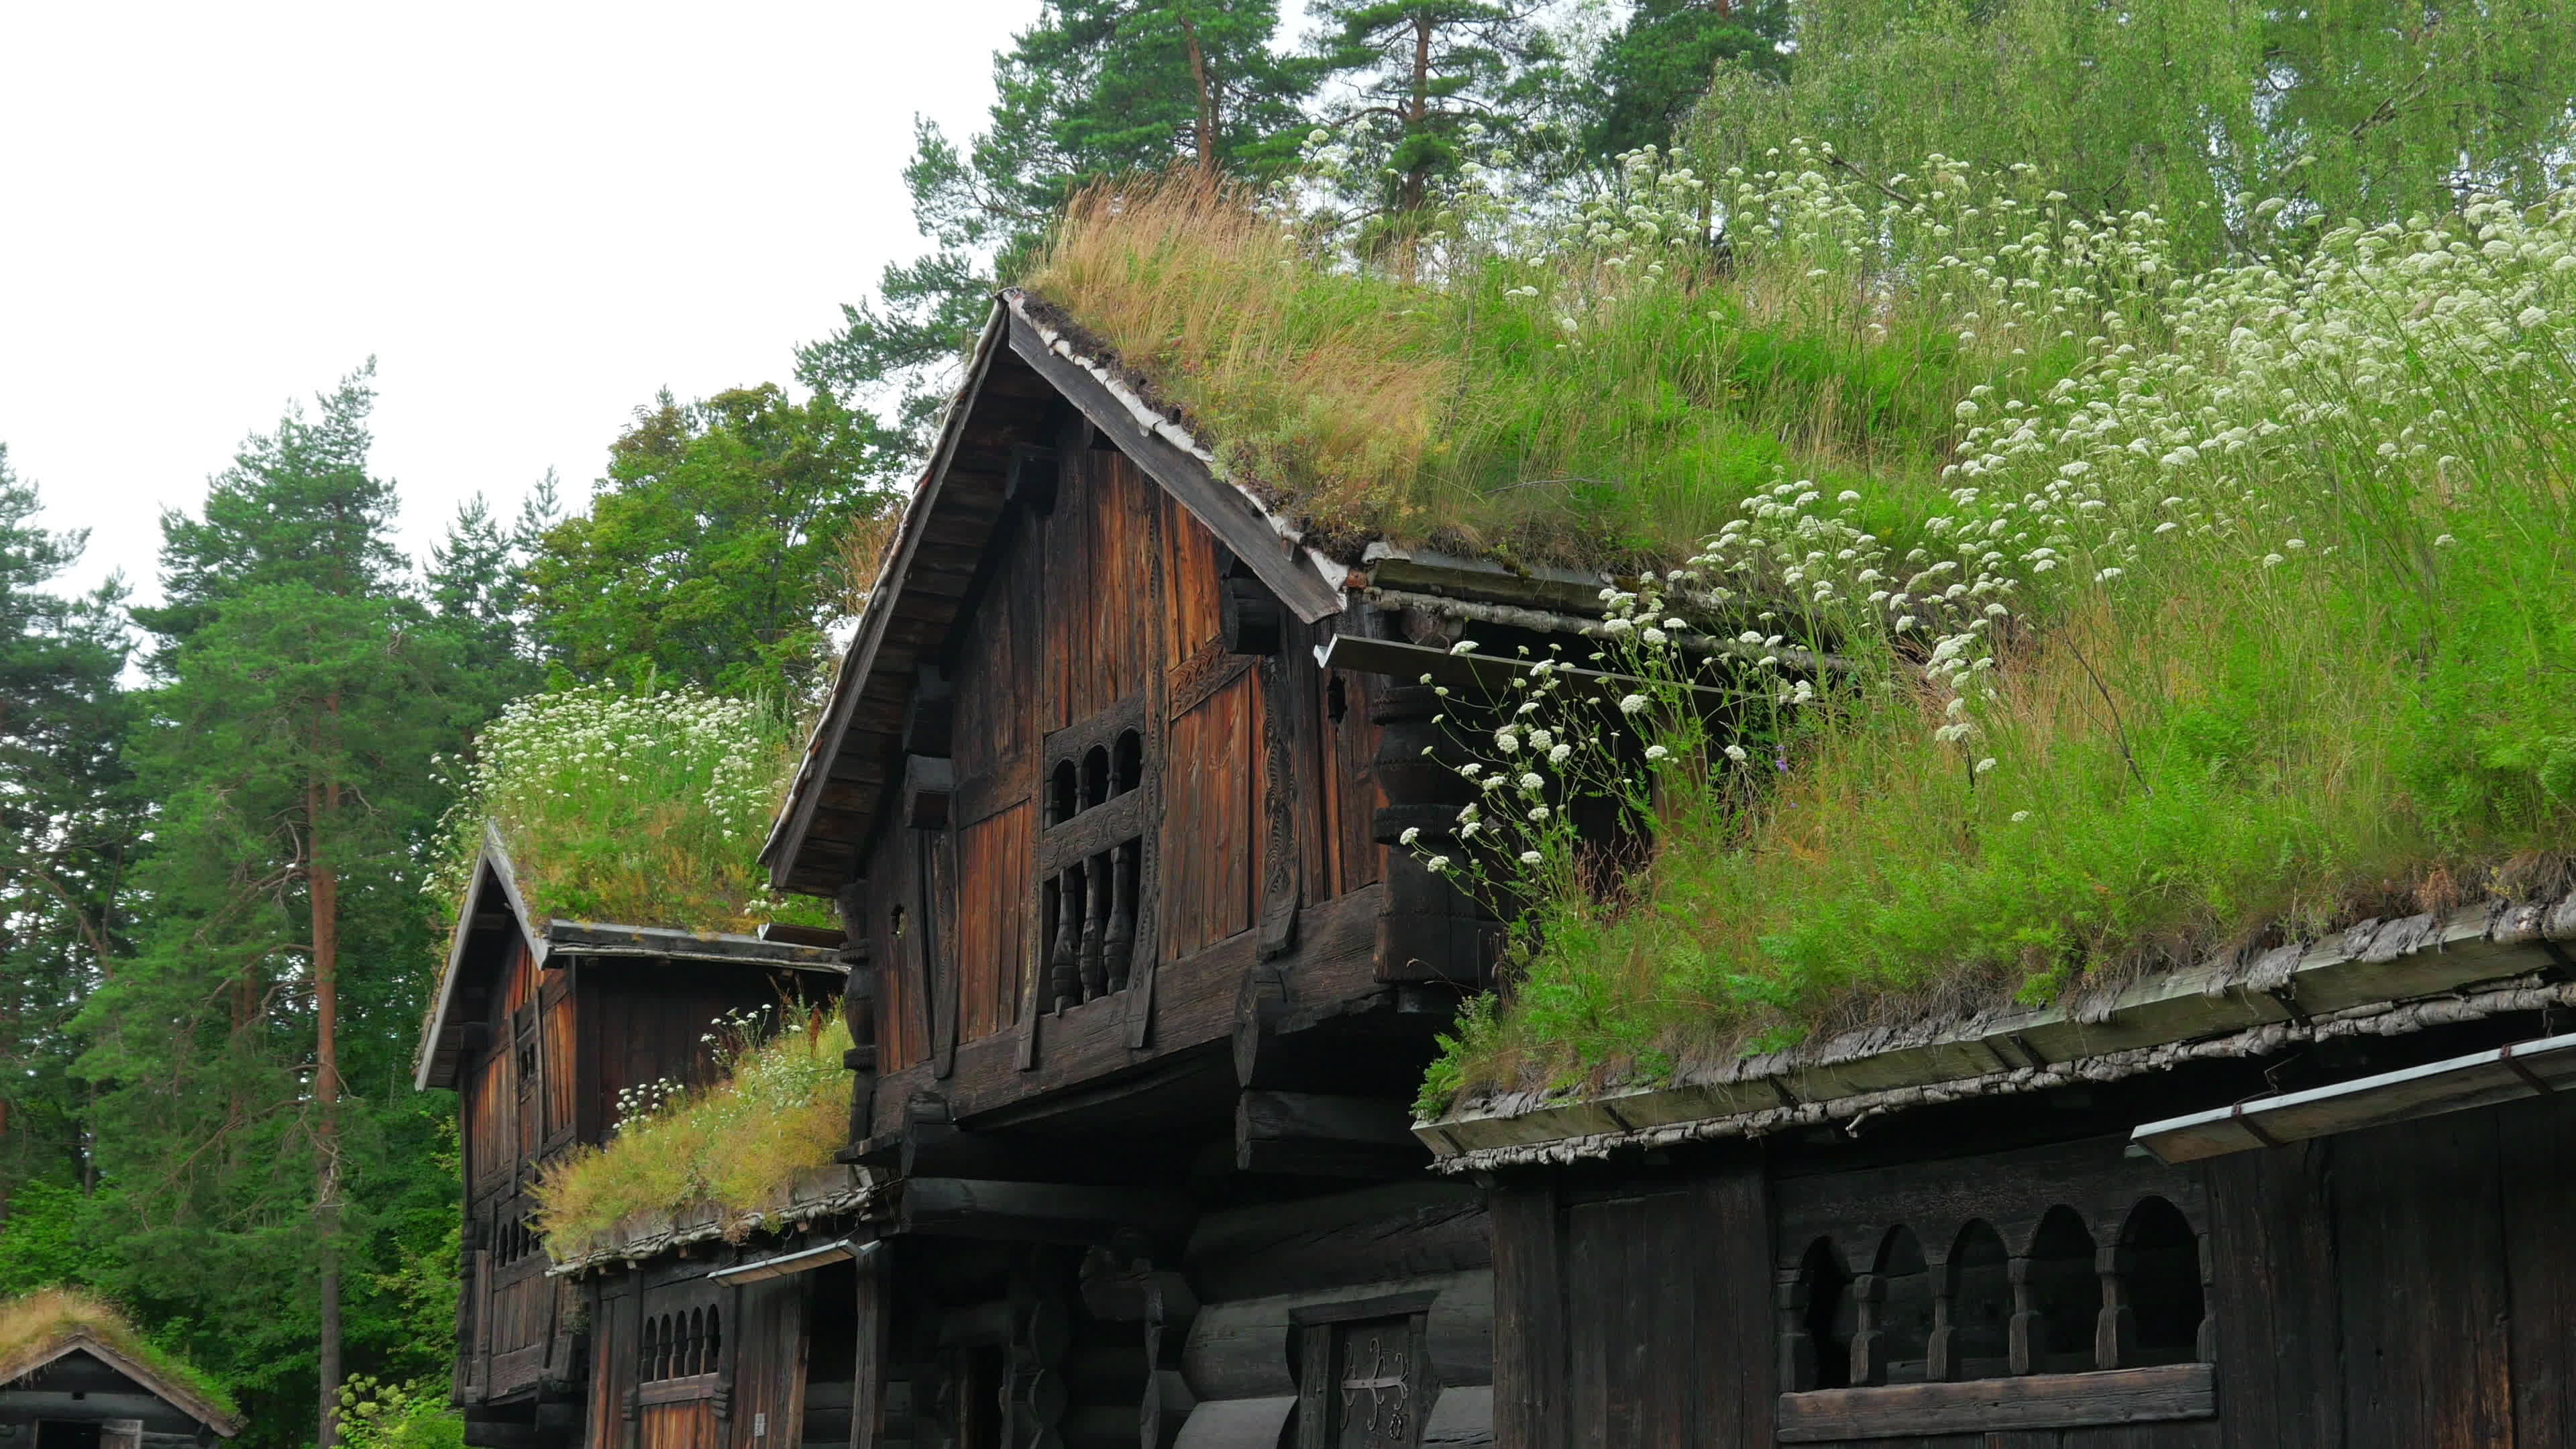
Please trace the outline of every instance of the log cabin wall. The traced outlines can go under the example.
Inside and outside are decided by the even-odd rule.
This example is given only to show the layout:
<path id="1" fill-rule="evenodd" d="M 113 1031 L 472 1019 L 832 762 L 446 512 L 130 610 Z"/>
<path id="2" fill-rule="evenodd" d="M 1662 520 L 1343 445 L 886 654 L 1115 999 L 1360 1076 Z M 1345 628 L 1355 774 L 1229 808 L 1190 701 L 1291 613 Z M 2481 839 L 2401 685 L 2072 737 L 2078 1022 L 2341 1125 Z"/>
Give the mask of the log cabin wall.
<path id="1" fill-rule="evenodd" d="M 1750 1147 L 1661 1171 L 1510 1174 L 1491 1195 L 1495 1240 L 1497 1440 L 1503 1446 L 1826 1444 L 1855 1449 L 2381 1449 L 2433 1445 L 2576 1446 L 2576 1410 L 2566 1389 L 2576 1338 L 2576 1105 L 2559 1097 L 2379 1128 L 2177 1168 L 2121 1156 L 2121 1135 L 1841 1172 L 1790 1167 Z"/>
<path id="2" fill-rule="evenodd" d="M 1384 849 L 1370 837 L 1378 800 L 1370 678 L 1319 670 L 1310 651 L 1324 632 L 1289 623 L 1263 655 L 1229 648 L 1227 555 L 1210 532 L 1123 456 L 1076 422 L 1055 429 L 1052 493 L 1011 503 L 978 564 L 966 609 L 925 678 L 945 714 L 924 749 L 945 752 L 954 786 L 935 829 L 892 819 L 867 852 L 870 958 L 883 965 L 877 1008 L 879 1071 L 895 1073 L 988 1037 L 1023 1032 L 1029 1004 L 1086 1003 L 1145 972 L 1251 930 L 1264 913 L 1320 904 L 1382 878 Z"/>

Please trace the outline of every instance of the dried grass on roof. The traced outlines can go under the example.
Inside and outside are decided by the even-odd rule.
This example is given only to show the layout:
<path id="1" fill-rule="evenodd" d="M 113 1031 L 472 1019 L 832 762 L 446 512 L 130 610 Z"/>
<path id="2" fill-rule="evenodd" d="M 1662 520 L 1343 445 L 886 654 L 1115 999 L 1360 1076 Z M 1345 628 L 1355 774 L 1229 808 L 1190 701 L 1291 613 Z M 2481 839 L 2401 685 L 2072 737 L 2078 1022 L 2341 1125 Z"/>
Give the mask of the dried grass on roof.
<path id="1" fill-rule="evenodd" d="M 157 1373 L 173 1385 L 201 1397 L 208 1406 L 230 1419 L 239 1413 L 230 1395 L 213 1379 L 177 1355 L 155 1345 L 140 1332 L 124 1314 L 103 1299 L 75 1289 L 51 1288 L 0 1302 L 0 1384 L 26 1373 L 28 1364 L 70 1335 L 87 1334 L 126 1358 Z"/>

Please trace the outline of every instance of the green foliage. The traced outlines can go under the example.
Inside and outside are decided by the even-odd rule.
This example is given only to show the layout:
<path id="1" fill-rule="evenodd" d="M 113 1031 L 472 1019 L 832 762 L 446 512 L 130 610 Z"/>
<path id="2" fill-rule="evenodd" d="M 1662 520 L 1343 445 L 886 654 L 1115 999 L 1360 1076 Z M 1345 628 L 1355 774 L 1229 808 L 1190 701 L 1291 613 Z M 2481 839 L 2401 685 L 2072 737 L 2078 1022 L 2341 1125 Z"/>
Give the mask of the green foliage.
<path id="1" fill-rule="evenodd" d="M 1882 181 L 1938 153 L 1990 167 L 2026 163 L 2088 218 L 2156 207 L 2175 227 L 2183 264 L 2200 265 L 2253 246 L 2246 209 L 2259 197 L 2284 197 L 2296 216 L 2381 221 L 2452 210 L 2464 190 L 2494 189 L 2529 204 L 2543 198 L 2576 137 L 2576 48 L 2563 44 L 2564 12 L 2545 0 L 2434 9 L 2407 0 L 2270 8 L 2229 0 L 2153 0 L 2117 8 L 2030 0 L 1825 0 L 1799 9 L 1794 58 L 1784 85 L 1766 58 L 1725 63 L 1692 131 L 1700 165 L 1764 167 L 1772 149 L 1808 137 Z"/>
<path id="2" fill-rule="evenodd" d="M 463 1416 L 448 1406 L 450 1390 L 445 1378 L 390 1383 L 362 1373 L 351 1377 L 341 1392 L 340 1443 L 347 1449 L 463 1449 L 465 1442 Z"/>
<path id="3" fill-rule="evenodd" d="M 723 393 L 685 409 L 665 396 L 613 446 L 607 477 L 589 511 L 543 528 L 527 571 L 548 657 L 573 681 L 678 682 L 732 694 L 794 699 L 810 688 L 823 661 L 826 625 L 837 611 L 837 570 L 844 538 L 856 523 L 896 506 L 884 484 L 892 441 L 870 419 L 819 393 L 800 403 L 768 385 Z"/>
<path id="4" fill-rule="evenodd" d="M 436 819 L 430 755 L 459 738 L 465 708 L 447 696 L 460 645 L 409 593 L 387 536 L 393 491 L 367 470 L 369 390 L 363 373 L 244 445 L 235 466 L 212 481 L 205 519 L 169 518 L 164 606 L 141 615 L 161 636 L 132 759 L 153 808 L 152 849 L 127 889 L 150 910 L 135 926 L 132 953 L 90 994 L 72 1027 L 85 1046 L 75 1070 L 90 1083 L 99 1189 L 80 1208 L 84 1234 L 101 1249 L 87 1273 L 230 1387 L 252 1412 L 251 1443 L 292 1443 L 313 1432 L 321 1296 L 333 1265 L 343 1279 L 344 1345 L 352 1365 L 418 1374 L 445 1356 L 420 1344 L 409 1306 L 377 1279 L 445 1234 L 457 1190 L 455 1160 L 438 1135 L 446 1104 L 409 1090 L 407 1062 L 437 946 L 410 850 Z M 326 872 L 338 887 L 337 1091 L 315 1091 L 320 1039 L 315 880 Z"/>
<path id="5" fill-rule="evenodd" d="M 633 693 L 602 685 L 526 697 L 509 705 L 485 728 L 452 780 L 453 798 L 438 828 L 440 855 L 423 889 L 442 901 L 461 902 L 489 825 L 500 833 L 531 909 L 545 917 L 703 930 L 751 931 L 770 919 L 819 917 L 819 907 L 771 896 L 755 858 L 795 766 L 801 739 L 793 720 L 765 702 L 721 699 L 694 689 Z"/>
<path id="6" fill-rule="evenodd" d="M 1583 136 L 1585 153 L 1609 164 L 1627 152 L 1669 145 L 1683 129 L 1722 62 L 1748 74 L 1778 78 L 1787 73 L 1788 57 L 1781 47 L 1789 22 L 1789 6 L 1781 0 L 1736 4 L 1723 0 L 1639 0 L 1620 30 L 1604 46 L 1590 79 L 1605 93 Z"/>
<path id="7" fill-rule="evenodd" d="M 1764 614 L 1748 645 L 1833 647 L 1857 673 L 1775 691 L 1732 757 L 1698 757 L 1715 788 L 1664 805 L 1654 862 L 1608 895 L 1500 872 L 1546 901 L 1510 1006 L 1463 1035 L 1438 1075 L 1440 1102 L 1493 1087 L 1583 1088 L 1877 1020 L 2088 990 L 2269 931 L 2309 938 L 2354 920 L 2556 888 L 2576 818 L 2576 705 L 2554 682 L 2576 666 L 2576 637 L 2558 604 L 2576 584 L 2569 477 L 2576 373 L 2563 333 L 2576 309 L 2576 209 L 2477 202 L 2449 221 L 2329 229 L 2304 252 L 2176 277 L 2148 226 L 2103 253 L 2132 279 L 2060 314 L 2048 288 L 1980 325 L 2085 330 L 2083 363 L 2065 374 L 1970 390 L 1941 496 L 1910 495 L 1910 531 L 1889 538 L 1887 499 L 1797 478 L 1758 490 L 1672 585 Z M 1805 255 L 1838 287 L 1880 275 L 1885 256 L 1808 231 Z M 1934 167 L 1934 185 L 1977 191 L 1973 174 Z M 1796 215 L 1829 213 L 1811 186 Z"/>
<path id="8" fill-rule="evenodd" d="M 82 1171 L 81 1090 L 68 1070 L 78 1047 L 66 1028 L 80 1004 L 121 948 L 125 930 L 117 896 L 144 827 L 123 751 L 132 713 L 116 684 L 128 652 L 117 618 L 121 587 L 112 583 L 85 599 L 64 599 L 46 587 L 79 556 L 81 535 L 53 535 L 33 525 L 39 502 L 35 488 L 15 478 L 0 447 L 0 1082 L 0 1213 L 18 1184 Z"/>
<path id="9" fill-rule="evenodd" d="M 1402 236 L 1432 201 L 1436 183 L 1457 173 L 1487 141 L 1526 156 L 1544 149 L 1536 128 L 1559 58 L 1552 36 L 1536 21 L 1540 7 L 1522 0 L 1320 0 L 1312 6 L 1323 65 L 1349 88 L 1349 99 L 1328 110 L 1328 121 L 1355 150 L 1351 203 L 1362 217 L 1388 217 Z"/>
<path id="10" fill-rule="evenodd" d="M 672 1212 L 697 1205 L 711 1206 L 728 1220 L 775 1206 L 799 1173 L 827 1167 L 847 1139 L 849 1087 L 842 1057 L 851 1042 L 837 1013 L 788 1014 L 782 1023 L 765 1011 L 729 1013 L 713 1022 L 704 1040 L 714 1046 L 725 1078 L 710 1087 L 690 1091 L 665 1082 L 631 1095 L 613 1138 L 603 1149 L 578 1149 L 549 1169 L 535 1191 L 550 1254 L 564 1262 L 595 1246 L 629 1217 Z"/>

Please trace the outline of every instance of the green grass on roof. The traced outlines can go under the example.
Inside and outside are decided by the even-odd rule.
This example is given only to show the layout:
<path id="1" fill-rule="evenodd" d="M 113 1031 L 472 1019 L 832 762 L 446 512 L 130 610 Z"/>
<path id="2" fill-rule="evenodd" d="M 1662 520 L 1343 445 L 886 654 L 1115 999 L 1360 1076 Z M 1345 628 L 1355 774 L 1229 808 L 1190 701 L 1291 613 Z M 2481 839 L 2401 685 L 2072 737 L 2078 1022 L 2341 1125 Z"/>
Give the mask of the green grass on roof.
<path id="1" fill-rule="evenodd" d="M 1530 912 L 1504 998 L 1474 1015 L 1424 1093 L 1432 1111 L 1496 1090 L 1596 1091 L 1851 1027 L 2078 994 L 2238 943 L 2314 935 L 2361 918 L 2566 888 L 2576 820 L 2576 223 L 2563 200 L 2525 212 L 2486 202 L 2409 224 L 2335 226 L 2280 203 L 2247 206 L 2246 261 L 2179 274 L 2158 216 L 2080 217 L 2026 175 L 1936 161 L 1896 194 L 1795 153 L 1776 172 L 1710 178 L 1729 250 L 1670 244 L 1669 207 L 1620 205 L 1580 222 L 1488 217 L 1485 242 L 1390 262 L 1337 256 L 1230 199 L 1167 185 L 1079 204 L 1030 285 L 1185 409 L 1236 473 L 1336 528 L 1527 554 L 1689 565 L 1683 591 L 1760 611 L 1753 644 L 1829 644 L 1855 665 L 1798 698 L 1787 675 L 1705 742 L 1663 721 L 1560 714 L 1544 759 L 1529 736 L 1469 739 L 1501 784 L 1454 868 Z M 1591 854 L 1560 813 L 1532 817 L 1589 760 L 1595 780 L 1651 780 L 1629 798 L 1657 844 L 1643 864 Z M 1649 774 L 1615 763 L 1600 742 L 1622 732 L 1670 750 Z"/>
<path id="2" fill-rule="evenodd" d="M 786 714 L 761 702 L 724 699 L 690 689 L 643 693 L 588 687 L 522 698 L 483 729 L 470 760 L 457 765 L 457 798 L 443 824 L 444 852 L 432 889 L 460 901 L 488 824 L 499 832 L 530 910 L 538 917 L 711 931 L 748 932 L 773 919 L 824 921 L 822 907 L 769 894 L 755 857 L 796 763 L 800 734 Z"/>
<path id="3" fill-rule="evenodd" d="M 104 1300 L 79 1290 L 52 1288 L 0 1302 L 0 1383 L 25 1371 L 24 1363 L 66 1335 L 86 1331 L 119 1353 L 202 1398 L 208 1406 L 229 1418 L 238 1418 L 237 1404 L 218 1382 L 186 1360 L 148 1340 L 125 1315 Z"/>
<path id="4" fill-rule="evenodd" d="M 578 1148 L 549 1168 L 535 1192 L 549 1251 L 559 1263 L 605 1243 L 627 1219 L 712 1206 L 728 1223 L 775 1205 L 800 1174 L 829 1166 L 847 1137 L 851 1079 L 841 1060 L 851 1041 L 837 1014 L 792 1015 L 774 1034 L 764 1030 L 770 1018 L 737 1013 L 710 1025 L 709 1036 L 726 1071 L 722 1081 L 693 1091 L 665 1081 L 630 1091 L 614 1135 L 602 1148 Z"/>

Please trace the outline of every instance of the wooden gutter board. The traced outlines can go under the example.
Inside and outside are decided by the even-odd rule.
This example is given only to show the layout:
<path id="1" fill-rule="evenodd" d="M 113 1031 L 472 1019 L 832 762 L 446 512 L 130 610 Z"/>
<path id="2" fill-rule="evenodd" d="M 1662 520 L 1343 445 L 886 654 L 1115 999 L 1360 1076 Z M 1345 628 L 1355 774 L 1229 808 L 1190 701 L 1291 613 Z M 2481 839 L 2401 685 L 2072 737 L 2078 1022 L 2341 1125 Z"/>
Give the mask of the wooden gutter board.
<path id="1" fill-rule="evenodd" d="M 2576 1033 L 2518 1044 L 2142 1125 L 2133 1132 L 2132 1141 L 2169 1165 L 2520 1100 L 2576 1086 Z"/>
<path id="2" fill-rule="evenodd" d="M 1575 570 L 1542 566 L 1518 572 L 1493 562 L 1423 550 L 1407 550 L 1383 543 L 1373 543 L 1365 549 L 1363 565 L 1373 586 L 1601 616 L 1601 589 L 1615 586 L 1608 577 Z"/>

